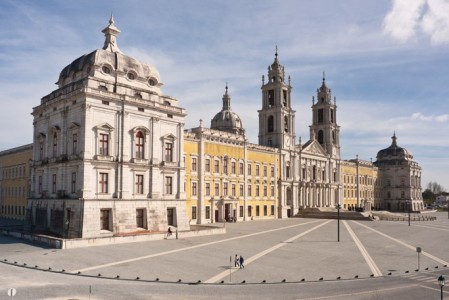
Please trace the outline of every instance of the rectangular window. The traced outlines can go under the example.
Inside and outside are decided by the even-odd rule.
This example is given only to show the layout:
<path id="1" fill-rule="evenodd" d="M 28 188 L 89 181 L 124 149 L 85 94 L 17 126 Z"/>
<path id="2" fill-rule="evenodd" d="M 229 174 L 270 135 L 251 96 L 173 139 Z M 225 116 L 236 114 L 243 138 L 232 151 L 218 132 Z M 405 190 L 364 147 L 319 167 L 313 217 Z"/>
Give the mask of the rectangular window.
<path id="1" fill-rule="evenodd" d="M 264 205 L 264 216 L 267 216 L 268 214 L 268 209 L 267 205 Z"/>
<path id="2" fill-rule="evenodd" d="M 256 197 L 259 197 L 260 195 L 260 190 L 259 185 L 256 185 Z"/>
<path id="3" fill-rule="evenodd" d="M 100 179 L 99 183 L 100 187 L 100 193 L 108 193 L 108 173 L 100 173 Z"/>
<path id="4" fill-rule="evenodd" d="M 290 178 L 290 166 L 286 166 L 286 178 Z"/>
<path id="5" fill-rule="evenodd" d="M 53 157 L 56 157 L 57 155 L 57 143 L 58 145 L 57 141 L 58 142 L 57 138 L 57 134 L 55 131 L 53 138 Z"/>
<path id="6" fill-rule="evenodd" d="M 166 177 L 165 178 L 165 193 L 169 195 L 173 194 L 172 193 L 172 177 L 168 176 Z"/>
<path id="7" fill-rule="evenodd" d="M 214 173 L 219 173 L 219 162 L 218 160 L 214 160 Z"/>
<path id="8" fill-rule="evenodd" d="M 56 193 L 56 174 L 52 174 L 52 192 L 53 194 Z"/>
<path id="9" fill-rule="evenodd" d="M 215 196 L 219 196 L 219 184 L 217 183 L 215 183 L 214 188 L 215 191 L 214 192 Z"/>
<path id="10" fill-rule="evenodd" d="M 264 172 L 263 176 L 266 177 L 267 177 L 267 166 L 263 166 L 263 174 Z"/>
<path id="11" fill-rule="evenodd" d="M 110 230 L 110 209 L 101 209 L 100 212 L 100 222 L 101 230 Z"/>
<path id="12" fill-rule="evenodd" d="M 173 160 L 173 144 L 169 142 L 165 143 L 165 161 L 168 162 L 172 162 Z"/>
<path id="13" fill-rule="evenodd" d="M 205 190 L 206 196 L 210 196 L 210 183 L 206 183 L 205 186 Z"/>
<path id="14" fill-rule="evenodd" d="M 248 206 L 247 208 L 248 212 L 248 217 L 252 217 L 252 206 Z"/>
<path id="15" fill-rule="evenodd" d="M 110 135 L 101 133 L 100 136 L 100 145 L 99 154 L 103 156 L 108 156 L 109 154 L 109 136 Z"/>
<path id="16" fill-rule="evenodd" d="M 39 158 L 41 161 L 44 157 L 44 142 L 40 142 L 39 145 Z"/>
<path id="17" fill-rule="evenodd" d="M 271 197 L 274 197 L 274 186 L 271 186 Z"/>
<path id="18" fill-rule="evenodd" d="M 267 186 L 264 186 L 264 197 L 267 197 Z"/>
<path id="19" fill-rule="evenodd" d="M 243 162 L 240 162 L 239 167 L 239 173 L 240 175 L 244 175 L 244 166 Z"/>
<path id="20" fill-rule="evenodd" d="M 136 175 L 136 193 L 138 194 L 142 194 L 144 193 L 143 186 L 144 179 L 144 175 Z"/>
<path id="21" fill-rule="evenodd" d="M 228 183 L 224 182 L 226 183 L 223 183 L 223 196 L 227 196 L 228 194 Z"/>
<path id="22" fill-rule="evenodd" d="M 236 174 L 236 162 L 233 161 L 231 164 L 231 170 L 232 174 Z"/>
<path id="23" fill-rule="evenodd" d="M 39 176 L 38 179 L 38 193 L 41 194 L 42 192 L 42 176 Z"/>
<path id="24" fill-rule="evenodd" d="M 234 196 L 235 198 L 236 194 L 236 185 L 234 184 L 232 184 L 232 196 Z"/>
<path id="25" fill-rule="evenodd" d="M 244 186 L 242 183 L 240 186 L 239 193 L 240 197 L 243 197 L 244 195 Z"/>
<path id="26" fill-rule="evenodd" d="M 72 138 L 72 154 L 75 155 L 78 153 L 78 137 L 77 133 L 73 133 Z"/>
<path id="27" fill-rule="evenodd" d="M 273 205 L 271 205 L 271 215 L 274 215 L 275 213 L 275 206 Z"/>
<path id="28" fill-rule="evenodd" d="M 244 210 L 244 206 L 239 206 L 239 217 L 243 217 Z"/>
<path id="29" fill-rule="evenodd" d="M 205 172 L 210 172 L 210 159 L 206 159 L 205 162 Z"/>
<path id="30" fill-rule="evenodd" d="M 192 206 L 192 219 L 197 219 L 197 208 L 196 206 Z"/>
<path id="31" fill-rule="evenodd" d="M 270 106 L 274 106 L 274 94 L 275 96 L 274 90 L 269 90 L 268 93 L 268 105 Z"/>
<path id="32" fill-rule="evenodd" d="M 260 206 L 258 205 L 256 205 L 256 216 L 260 216 Z"/>
<path id="33" fill-rule="evenodd" d="M 77 178 L 76 174 L 77 176 L 76 172 L 72 172 L 71 179 L 71 192 L 72 194 L 76 192 L 76 176 Z"/>
<path id="34" fill-rule="evenodd" d="M 275 175 L 275 169 L 273 165 L 271 168 L 271 177 L 274 177 Z"/>
<path id="35" fill-rule="evenodd" d="M 323 123 L 324 121 L 324 110 L 322 109 L 318 109 L 318 123 Z"/>
<path id="36" fill-rule="evenodd" d="M 228 158 L 224 159 L 223 164 L 223 173 L 227 174 L 228 172 L 228 159 L 226 159 Z"/>
<path id="37" fill-rule="evenodd" d="M 248 196 L 252 196 L 251 193 L 252 195 L 251 190 L 251 185 L 248 185 Z"/>
<path id="38" fill-rule="evenodd" d="M 248 164 L 248 175 L 252 175 L 251 172 L 252 174 L 251 169 L 251 164 Z"/>
<path id="39" fill-rule="evenodd" d="M 192 196 L 197 196 L 197 182 L 192 182 Z"/>
<path id="40" fill-rule="evenodd" d="M 206 219 L 210 219 L 210 206 L 206 206 L 205 209 L 205 217 Z"/>
<path id="41" fill-rule="evenodd" d="M 258 165 L 256 165 L 256 176 L 260 176 L 260 166 Z"/>
<path id="42" fill-rule="evenodd" d="M 197 172 L 197 159 L 196 157 L 192 157 L 192 172 Z"/>

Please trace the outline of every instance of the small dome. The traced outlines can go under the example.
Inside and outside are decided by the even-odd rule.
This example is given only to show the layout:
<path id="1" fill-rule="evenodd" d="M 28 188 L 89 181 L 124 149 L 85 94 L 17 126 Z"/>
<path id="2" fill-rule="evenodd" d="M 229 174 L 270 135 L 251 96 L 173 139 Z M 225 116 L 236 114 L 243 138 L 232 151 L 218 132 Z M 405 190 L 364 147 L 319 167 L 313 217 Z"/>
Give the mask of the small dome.
<path id="1" fill-rule="evenodd" d="M 71 82 L 79 79 L 77 75 L 82 72 L 81 77 L 92 76 L 104 76 L 118 74 L 125 79 L 132 80 L 142 86 L 142 88 L 146 87 L 159 93 L 159 89 L 162 84 L 160 80 L 160 75 L 158 71 L 155 67 L 123 54 L 118 47 L 116 37 L 120 32 L 115 25 L 112 15 L 108 26 L 102 31 L 105 35 L 105 42 L 102 49 L 98 49 L 88 54 L 81 56 L 68 65 L 61 71 L 58 82 L 59 88 Z"/>
<path id="2" fill-rule="evenodd" d="M 226 91 L 223 97 L 223 107 L 221 111 L 215 115 L 211 122 L 211 129 L 229 132 L 237 134 L 244 134 L 245 130 L 243 129 L 243 125 L 240 118 L 236 113 L 231 110 L 230 103 L 230 97 L 228 94 L 228 88 L 226 85 Z"/>
<path id="3" fill-rule="evenodd" d="M 377 154 L 377 162 L 381 162 L 390 161 L 392 162 L 397 161 L 412 160 L 413 156 L 411 152 L 406 149 L 401 147 L 397 145 L 397 138 L 395 134 L 394 134 L 392 138 L 392 144 L 387 148 L 380 150 Z"/>

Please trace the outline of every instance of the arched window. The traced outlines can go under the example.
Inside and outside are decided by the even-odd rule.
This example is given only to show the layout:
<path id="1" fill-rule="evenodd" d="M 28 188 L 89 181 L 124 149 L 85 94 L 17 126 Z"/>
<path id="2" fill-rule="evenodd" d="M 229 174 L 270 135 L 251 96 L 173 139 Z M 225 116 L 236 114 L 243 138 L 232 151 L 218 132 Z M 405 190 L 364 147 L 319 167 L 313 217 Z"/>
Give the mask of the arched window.
<path id="1" fill-rule="evenodd" d="M 144 157 L 144 136 L 142 132 L 143 131 L 138 131 L 136 135 L 136 158 L 139 159 L 143 159 Z"/>
<path id="2" fill-rule="evenodd" d="M 52 150 L 53 154 L 53 157 L 56 157 L 57 155 L 57 134 L 58 133 L 54 132 L 53 137 L 53 146 Z"/>
<path id="3" fill-rule="evenodd" d="M 273 116 L 269 116 L 268 119 L 268 132 L 273 132 L 274 130 L 274 118 Z"/>
<path id="4" fill-rule="evenodd" d="M 324 142 L 324 135 L 322 130 L 319 130 L 318 133 L 318 142 L 321 144 L 325 143 Z"/>
<path id="5" fill-rule="evenodd" d="M 336 135 L 336 133 L 334 129 L 332 132 L 332 138 L 333 144 L 337 144 Z"/>

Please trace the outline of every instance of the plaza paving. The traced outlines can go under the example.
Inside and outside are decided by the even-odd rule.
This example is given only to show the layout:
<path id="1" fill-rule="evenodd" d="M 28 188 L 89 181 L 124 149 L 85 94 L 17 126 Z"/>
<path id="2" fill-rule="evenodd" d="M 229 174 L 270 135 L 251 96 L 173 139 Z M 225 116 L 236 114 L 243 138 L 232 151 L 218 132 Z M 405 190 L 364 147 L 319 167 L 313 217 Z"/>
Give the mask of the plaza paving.
<path id="1" fill-rule="evenodd" d="M 182 298 L 189 283 L 196 283 L 196 289 L 203 290 L 210 286 L 222 298 L 230 296 L 225 289 L 245 289 L 245 293 L 253 293 L 263 298 L 268 295 L 261 286 L 272 286 L 271 290 L 279 289 L 279 298 L 286 298 L 293 293 L 296 300 L 326 295 L 332 290 L 340 291 L 341 295 L 348 294 L 343 286 L 351 286 L 351 290 L 362 289 L 347 299 L 401 299 L 378 296 L 388 285 L 391 292 L 384 295 L 393 295 L 402 286 L 413 285 L 416 289 L 408 299 L 421 293 L 439 296 L 439 287 L 436 280 L 438 273 L 446 274 L 449 266 L 449 221 L 446 213 L 433 213 L 438 217 L 436 221 L 414 222 L 409 227 L 407 222 L 370 221 L 340 221 L 340 242 L 337 242 L 337 220 L 301 219 L 272 220 L 231 223 L 226 224 L 226 234 L 145 242 L 60 250 L 25 243 L 21 240 L 0 236 L 0 283 L 13 282 L 18 289 L 26 290 L 34 286 L 40 277 L 52 282 L 57 278 L 61 285 L 85 281 L 92 285 L 100 285 L 101 278 L 114 278 L 114 285 L 124 284 L 129 289 L 128 278 L 134 287 L 144 290 L 144 284 L 155 286 L 172 285 L 170 296 L 159 295 L 159 299 L 172 298 L 176 295 Z M 233 259 L 236 253 L 245 257 L 245 269 L 235 268 Z M 308 283 L 311 289 L 308 295 L 306 288 L 302 288 L 303 294 L 294 292 L 295 287 L 304 287 Z M 419 256 L 419 272 L 417 247 L 422 247 L 422 252 Z M 10 270 L 17 270 L 21 280 L 13 276 L 15 272 Z M 194 297 L 207 296 L 207 290 Z M 1 289 L 0 299 L 7 293 Z M 109 296 L 101 299 L 115 299 Z"/>

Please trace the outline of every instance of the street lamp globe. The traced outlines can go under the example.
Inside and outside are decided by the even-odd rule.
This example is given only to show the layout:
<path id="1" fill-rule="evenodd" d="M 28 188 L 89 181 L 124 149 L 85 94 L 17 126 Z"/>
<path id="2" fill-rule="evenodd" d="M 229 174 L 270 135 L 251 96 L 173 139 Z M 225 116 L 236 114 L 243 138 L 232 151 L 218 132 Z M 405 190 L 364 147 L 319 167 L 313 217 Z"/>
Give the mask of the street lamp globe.
<path id="1" fill-rule="evenodd" d="M 438 282 L 441 288 L 442 287 L 445 285 L 445 277 L 442 275 L 440 275 L 438 279 Z"/>

